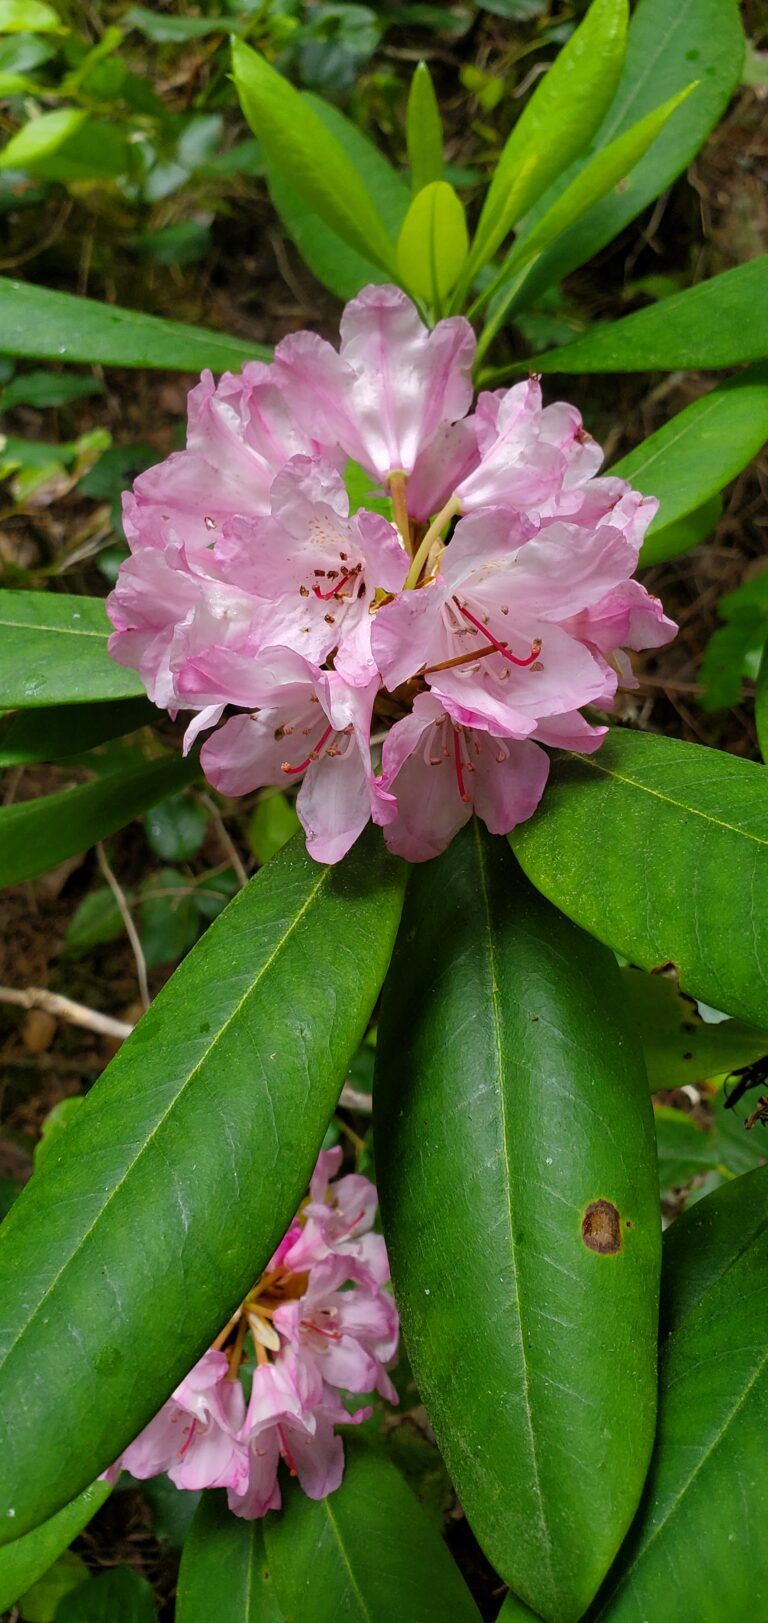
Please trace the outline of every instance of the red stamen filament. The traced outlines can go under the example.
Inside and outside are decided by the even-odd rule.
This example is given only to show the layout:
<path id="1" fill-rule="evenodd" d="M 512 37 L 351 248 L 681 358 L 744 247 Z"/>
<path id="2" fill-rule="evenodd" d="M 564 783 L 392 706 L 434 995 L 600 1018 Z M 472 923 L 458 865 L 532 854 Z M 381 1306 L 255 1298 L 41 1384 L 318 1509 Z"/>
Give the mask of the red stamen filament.
<path id="1" fill-rule="evenodd" d="M 281 1448 L 281 1452 L 288 1465 L 291 1476 L 296 1477 L 297 1473 L 295 1462 L 288 1446 L 282 1426 L 278 1423 L 276 1427 L 280 1441 Z"/>
<path id="2" fill-rule="evenodd" d="M 337 1340 L 341 1340 L 341 1333 L 338 1331 L 324 1329 L 310 1320 L 301 1320 L 302 1328 L 309 1329 L 322 1336 L 328 1339 Z"/>
<path id="3" fill-rule="evenodd" d="M 357 571 L 351 571 L 344 574 L 338 582 L 332 587 L 330 591 L 322 591 L 317 585 L 313 585 L 312 590 L 315 596 L 322 601 L 327 601 L 337 596 L 342 589 L 354 576 Z"/>
<path id="4" fill-rule="evenodd" d="M 532 641 L 530 654 L 525 658 L 518 658 L 511 653 L 506 646 L 497 640 L 475 616 L 454 597 L 453 601 L 461 614 L 484 636 L 494 649 L 500 653 L 509 661 L 516 666 L 526 668 L 532 665 L 541 651 L 541 640 L 537 638 Z"/>
<path id="5" fill-rule="evenodd" d="M 457 783 L 461 800 L 466 804 L 469 804 L 471 798 L 466 790 L 464 782 L 460 746 L 459 729 L 454 726 L 454 758 Z"/>
<path id="6" fill-rule="evenodd" d="M 197 1426 L 197 1418 L 192 1420 L 188 1435 L 182 1447 L 177 1454 L 178 1459 L 183 1458 L 193 1439 Z"/>
<path id="7" fill-rule="evenodd" d="M 322 736 L 310 753 L 300 764 L 293 766 L 286 762 L 282 763 L 281 768 L 282 772 L 288 775 L 295 775 L 303 771 L 315 760 L 326 741 L 334 730 L 332 724 L 329 724 Z"/>

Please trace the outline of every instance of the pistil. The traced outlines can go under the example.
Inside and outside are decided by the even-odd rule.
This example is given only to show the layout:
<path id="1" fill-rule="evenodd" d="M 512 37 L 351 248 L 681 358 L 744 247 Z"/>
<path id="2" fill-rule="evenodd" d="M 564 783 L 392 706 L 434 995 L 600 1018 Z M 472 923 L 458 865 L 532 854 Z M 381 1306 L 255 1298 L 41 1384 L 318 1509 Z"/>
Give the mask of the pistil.
<path id="1" fill-rule="evenodd" d="M 339 581 L 332 587 L 330 591 L 322 591 L 317 585 L 313 585 L 312 590 L 313 594 L 321 601 L 327 601 L 338 596 L 343 587 L 352 580 L 357 572 L 355 569 L 342 575 Z"/>

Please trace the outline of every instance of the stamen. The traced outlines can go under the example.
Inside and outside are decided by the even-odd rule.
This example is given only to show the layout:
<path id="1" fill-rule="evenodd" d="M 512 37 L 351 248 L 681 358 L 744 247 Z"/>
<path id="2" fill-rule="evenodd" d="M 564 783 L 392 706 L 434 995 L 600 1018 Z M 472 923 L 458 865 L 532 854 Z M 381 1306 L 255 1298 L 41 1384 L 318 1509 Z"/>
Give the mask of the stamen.
<path id="1" fill-rule="evenodd" d="M 177 1458 L 182 1460 L 192 1441 L 196 1431 L 198 1423 L 196 1417 L 192 1422 L 187 1437 L 182 1447 L 177 1453 Z"/>
<path id="2" fill-rule="evenodd" d="M 276 1427 L 280 1441 L 281 1448 L 281 1452 L 288 1465 L 291 1476 L 296 1477 L 297 1473 L 295 1462 L 288 1446 L 282 1426 L 278 1423 Z"/>
<path id="3" fill-rule="evenodd" d="M 322 591 L 317 585 L 313 585 L 312 590 L 315 596 L 322 601 L 327 601 L 337 596 L 345 584 L 352 580 L 357 571 L 352 570 L 342 576 L 338 582 L 333 585 L 330 591 Z"/>
<path id="4" fill-rule="evenodd" d="M 298 765 L 292 766 L 287 762 L 281 763 L 281 771 L 287 775 L 295 775 L 305 770 L 317 757 L 325 742 L 334 730 L 333 725 L 329 724 L 322 736 L 307 757 Z"/>
<path id="5" fill-rule="evenodd" d="M 519 658 L 511 653 L 506 646 L 497 640 L 467 608 L 454 597 L 453 601 L 459 611 L 476 629 L 479 633 L 485 637 L 491 646 L 513 664 L 518 667 L 527 668 L 537 659 L 542 647 L 541 639 L 537 638 L 532 641 L 530 654 L 525 658 Z"/>
<path id="6" fill-rule="evenodd" d="M 466 804 L 470 803 L 471 798 L 467 792 L 464 784 L 459 736 L 459 729 L 454 726 L 454 758 L 457 783 L 461 800 Z"/>

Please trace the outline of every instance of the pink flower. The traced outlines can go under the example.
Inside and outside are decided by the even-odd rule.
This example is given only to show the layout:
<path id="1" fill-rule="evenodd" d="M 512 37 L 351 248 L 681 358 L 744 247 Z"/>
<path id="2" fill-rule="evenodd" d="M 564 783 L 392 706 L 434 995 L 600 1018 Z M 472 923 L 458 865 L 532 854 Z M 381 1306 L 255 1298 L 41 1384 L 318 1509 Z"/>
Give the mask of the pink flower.
<path id="1" fill-rule="evenodd" d="M 342 1149 L 335 1147 L 320 1153 L 310 1185 L 309 1199 L 303 1209 L 304 1224 L 285 1255 L 286 1265 L 298 1273 L 334 1255 L 352 1259 L 365 1268 L 372 1279 L 380 1286 L 389 1279 L 389 1267 L 383 1237 L 372 1232 L 377 1206 L 376 1188 L 368 1179 L 357 1174 L 349 1174 L 340 1179 L 335 1178 L 342 1161 Z"/>
<path id="2" fill-rule="evenodd" d="M 324 1382 L 356 1394 L 374 1391 L 396 1404 L 398 1395 L 386 1371 L 397 1350 L 399 1331 L 397 1313 L 391 1298 L 373 1284 L 370 1273 L 347 1256 L 335 1254 L 311 1268 L 306 1293 L 297 1300 L 288 1301 L 274 1312 L 274 1325 L 306 1367 L 312 1367 Z M 353 1280 L 358 1288 L 343 1289 Z"/>
<path id="3" fill-rule="evenodd" d="M 545 788 L 549 763 L 546 754 L 534 743 L 494 737 L 487 731 L 463 724 L 447 713 L 436 694 L 424 693 L 415 698 L 412 713 L 395 724 L 384 743 L 382 782 L 396 793 L 397 815 L 385 832 L 388 849 L 412 862 L 426 861 L 442 852 L 475 811 L 492 833 L 505 833 L 532 814 Z"/>
<path id="4" fill-rule="evenodd" d="M 307 837 L 307 848 L 318 861 L 335 862 L 346 853 L 372 816 L 380 824 L 394 815 L 394 804 L 372 772 L 369 741 L 371 712 L 379 678 L 366 687 L 351 687 L 333 672 L 323 673 L 291 650 L 266 649 L 258 662 L 223 651 L 187 670 L 186 681 L 191 683 L 194 675 L 209 704 L 233 702 L 264 706 L 255 714 L 241 714 L 226 722 L 203 746 L 200 763 L 212 784 L 225 795 L 239 795 L 267 784 L 301 782 L 296 807 Z"/>
<path id="5" fill-rule="evenodd" d="M 114 1477 L 122 1467 L 141 1481 L 165 1471 L 178 1488 L 225 1487 L 240 1492 L 247 1479 L 247 1458 L 239 1437 L 244 1419 L 245 1403 L 240 1383 L 229 1380 L 229 1362 L 221 1351 L 207 1351 L 150 1423 L 124 1452 L 109 1475 Z"/>
<path id="6" fill-rule="evenodd" d="M 276 347 L 274 367 L 277 380 L 304 427 L 342 445 L 348 454 L 375 477 L 384 481 L 393 470 L 410 474 L 442 425 L 464 417 L 471 403 L 475 336 L 463 317 L 440 321 L 431 332 L 421 321 L 413 304 L 397 287 L 368 286 L 347 305 L 341 319 L 340 352 L 318 336 L 306 331 L 289 336 Z"/>
<path id="7" fill-rule="evenodd" d="M 476 468 L 458 480 L 454 488 L 461 513 L 467 514 L 483 508 L 503 507 L 527 512 L 548 510 L 564 488 L 580 485 L 596 473 L 603 459 L 601 450 L 584 431 L 579 411 L 565 403 L 557 403 L 543 409 L 539 380 L 533 377 L 507 390 L 480 394 L 472 421 L 476 435 L 480 459 Z"/>
<path id="8" fill-rule="evenodd" d="M 325 1385 L 313 1365 L 285 1350 L 273 1363 L 259 1366 L 254 1372 L 250 1399 L 241 1434 L 248 1458 L 248 1485 L 228 1491 L 228 1505 L 236 1515 L 252 1520 L 281 1505 L 278 1470 L 281 1457 L 310 1499 L 322 1499 L 340 1486 L 344 1464 L 343 1442 L 334 1429 L 338 1423 L 355 1424 L 369 1417 L 370 1410 L 347 1411 L 338 1395 Z"/>

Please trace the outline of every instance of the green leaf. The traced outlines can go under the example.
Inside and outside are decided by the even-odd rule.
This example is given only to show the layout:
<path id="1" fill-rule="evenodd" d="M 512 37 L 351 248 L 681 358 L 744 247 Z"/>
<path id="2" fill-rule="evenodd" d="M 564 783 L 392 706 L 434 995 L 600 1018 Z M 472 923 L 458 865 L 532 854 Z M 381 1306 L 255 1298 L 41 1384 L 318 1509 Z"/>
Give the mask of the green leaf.
<path id="1" fill-rule="evenodd" d="M 103 386 L 97 379 L 84 377 L 74 373 L 59 373 L 48 371 L 33 371 L 17 375 L 1 390 L 0 404 L 4 410 L 19 403 L 28 404 L 41 409 L 65 405 L 75 399 L 103 393 Z"/>
<path id="2" fill-rule="evenodd" d="M 406 289 L 434 309 L 440 309 L 443 300 L 456 285 L 468 254 L 468 237 L 464 207 L 453 187 L 443 180 L 427 184 L 414 197 L 400 231 L 396 252 L 398 277 Z"/>
<path id="3" fill-rule="evenodd" d="M 145 960 L 149 968 L 178 961 L 194 943 L 200 931 L 200 916 L 195 906 L 193 886 L 185 875 L 177 870 L 165 868 L 147 881 L 142 898 L 140 917 L 140 939 Z"/>
<path id="4" fill-rule="evenodd" d="M 206 833 L 208 814 L 198 802 L 184 794 L 177 794 L 155 805 L 147 815 L 145 822 L 147 839 L 151 849 L 165 861 L 172 862 L 186 861 L 199 851 Z"/>
<path id="5" fill-rule="evenodd" d="M 497 276 L 481 296 L 478 304 L 492 298 L 492 307 L 478 345 L 477 356 L 481 360 L 512 306 L 513 297 L 521 272 L 551 244 L 555 241 L 597 201 L 620 186 L 630 187 L 632 170 L 689 95 L 698 89 L 694 81 L 651 112 L 591 158 L 537 221 L 530 230 L 517 239 Z"/>
<path id="6" fill-rule="evenodd" d="M 709 537 L 715 529 L 722 515 L 723 503 L 721 495 L 716 493 L 700 505 L 681 517 L 669 523 L 661 522 L 655 523 L 650 539 L 646 538 L 641 553 L 641 561 L 643 566 L 665 561 L 678 556 Z"/>
<path id="7" fill-rule="evenodd" d="M 595 756 L 564 755 L 555 761 L 540 812 L 509 837 L 526 873 L 543 893 L 572 918 L 632 962 L 648 970 L 671 962 L 676 968 L 682 990 L 712 1006 L 760 1026 L 768 1027 L 768 800 L 763 766 L 728 754 L 663 737 L 613 729 Z"/>
<path id="8" fill-rule="evenodd" d="M 54 9 L 40 0 L 0 0 L 0 34 L 9 34 L 28 31 L 34 32 L 62 33 L 66 31 Z"/>
<path id="9" fill-rule="evenodd" d="M 725 1074 L 760 1058 L 768 1052 L 768 1031 L 734 1019 L 714 1023 L 704 1021 L 698 1013 L 695 1002 L 681 993 L 674 976 L 645 974 L 634 968 L 626 968 L 621 972 L 624 991 L 634 1023 L 641 1036 L 651 1091 L 676 1088 Z"/>
<path id="10" fill-rule="evenodd" d="M 248 843 L 255 859 L 261 867 L 269 861 L 298 830 L 299 823 L 294 804 L 284 795 L 280 793 L 269 795 L 260 800 L 250 820 L 248 831 Z"/>
<path id="11" fill-rule="evenodd" d="M 768 1603 L 768 1530 L 763 1516 L 754 1514 L 755 1493 L 763 1478 L 768 1435 L 768 1298 L 764 1285 L 768 1266 L 768 1167 L 763 1167 L 718 1189 L 681 1217 L 667 1232 L 664 1243 L 663 1306 L 666 1334 L 662 1349 L 657 1442 L 641 1507 L 595 1619 L 611 1623 L 644 1623 L 648 1618 L 696 1619 L 696 1623 L 715 1623 L 759 1617 Z"/>
<path id="12" fill-rule="evenodd" d="M 26 708 L 61 703 L 76 704 L 87 701 L 117 699 L 142 694 L 145 690 L 136 672 L 123 668 L 107 654 L 107 640 L 113 629 L 101 599 L 39 591 L 0 590 L 0 702 L 6 708 Z"/>
<path id="13" fill-rule="evenodd" d="M 33 169 L 38 161 L 44 160 L 54 154 L 69 137 L 78 130 L 87 118 L 87 113 L 81 109 L 63 108 L 50 112 L 39 114 L 12 136 L 0 153 L 0 169 Z"/>
<path id="14" fill-rule="evenodd" d="M 123 27 L 135 29 L 156 43 L 184 43 L 190 40 L 216 34 L 227 36 L 239 31 L 242 24 L 239 18 L 233 15 L 205 16 L 176 16 L 156 12 L 135 4 L 122 17 Z"/>
<path id="15" fill-rule="evenodd" d="M 34 1150 L 34 1165 L 36 1171 L 60 1140 L 62 1134 L 66 1132 L 78 1113 L 84 1101 L 84 1095 L 75 1095 L 60 1099 L 56 1105 L 49 1111 L 42 1125 L 41 1136 Z"/>
<path id="16" fill-rule="evenodd" d="M 641 553 L 641 564 L 650 565 L 667 556 L 666 549 L 657 556 L 654 537 L 662 525 L 668 526 L 696 510 L 736 476 L 761 449 L 768 434 L 768 366 L 755 366 L 701 397 L 676 415 L 611 468 L 610 472 L 627 480 L 644 493 L 657 496 L 661 510 L 649 529 Z"/>
<path id="17" fill-rule="evenodd" d="M 702 368 L 710 370 L 768 357 L 768 253 L 756 258 L 614 322 L 601 324 L 574 342 L 524 361 L 523 368 L 544 372 L 624 372 Z"/>
<path id="18" fill-rule="evenodd" d="M 0 277 L 0 325 L 3 354 L 39 359 L 63 359 L 73 362 L 197 372 L 207 366 L 216 371 L 239 368 L 249 358 L 271 359 L 271 352 L 261 345 L 138 312 Z"/>
<path id="19" fill-rule="evenodd" d="M 401 1476 L 388 1459 L 347 1436 L 345 1440 L 345 1474 L 340 1488 L 322 1501 L 312 1501 L 292 1481 L 288 1487 L 282 1514 L 269 1517 L 264 1525 L 267 1556 L 285 1623 L 390 1623 L 397 1617 L 408 1623 L 433 1623 L 438 1617 L 454 1623 L 479 1623 L 479 1613 L 446 1547 Z"/>
<path id="20" fill-rule="evenodd" d="M 132 732 L 154 721 L 159 713 L 147 700 L 136 698 L 101 703 L 53 705 L 20 711 L 0 717 L 0 767 L 44 761 L 54 762 L 83 752 L 97 745 Z M 0 651 L 0 670 L 3 663 Z M 3 611 L 0 607 L 0 625 Z"/>
<path id="21" fill-rule="evenodd" d="M 742 677 L 756 679 L 768 635 L 768 572 L 762 571 L 743 582 L 740 587 L 722 596 L 717 605 L 719 618 L 726 623 L 716 629 L 706 646 L 701 664 L 700 675 L 705 690 L 699 699 L 701 707 L 708 710 L 719 710 L 738 703 L 742 692 Z"/>
<path id="22" fill-rule="evenodd" d="M 89 1570 L 82 1558 L 70 1550 L 65 1550 L 45 1573 L 18 1599 L 18 1614 L 25 1623 L 52 1623 L 64 1614 L 64 1605 L 66 1597 L 75 1590 L 79 1591 L 90 1576 Z"/>
<path id="23" fill-rule="evenodd" d="M 654 1111 L 656 1130 L 660 1190 L 663 1194 L 671 1189 L 684 1187 L 694 1177 L 718 1166 L 717 1137 L 679 1109 L 657 1104 Z"/>
<path id="24" fill-rule="evenodd" d="M 113 772 L 86 784 L 32 800 L 20 802 L 0 808 L 0 886 L 12 885 L 48 870 L 69 857 L 83 851 L 147 811 L 157 801 L 194 779 L 200 773 L 196 763 L 173 756 L 166 756 L 146 764 Z"/>
<path id="25" fill-rule="evenodd" d="M 588 147 L 613 100 L 624 61 L 628 20 L 628 0 L 594 0 L 587 13 L 536 88 L 506 142 L 485 199 L 472 248 L 471 269 L 473 273 L 491 257 L 510 230 L 555 179 Z"/>
<path id="26" fill-rule="evenodd" d="M 266 1560 L 262 1522 L 240 1519 L 228 1511 L 225 1492 L 209 1492 L 203 1495 L 184 1546 L 179 1574 L 176 1607 L 176 1623 L 231 1623 L 286 1623 L 278 1604 L 272 1579 Z"/>
<path id="27" fill-rule="evenodd" d="M 491 1563 L 527 1604 L 555 1623 L 580 1618 L 620 1545 L 639 1498 L 653 1440 L 658 1272 L 660 1240 L 653 1122 L 641 1052 L 624 1014 L 618 968 L 610 954 L 573 927 L 529 888 L 504 841 L 485 836 L 473 822 L 438 861 L 414 870 L 382 1009 L 374 1090 L 376 1157 L 384 1227 L 409 1361 L 462 1506 Z M 585 1535 L 583 1505 L 600 1503 Z"/>
<path id="28" fill-rule="evenodd" d="M 118 939 L 124 931 L 123 918 L 111 888 L 107 886 L 102 886 L 89 893 L 78 906 L 68 925 L 65 941 L 66 950 L 73 952 L 87 951 L 94 946 Z"/>
<path id="29" fill-rule="evenodd" d="M 755 695 L 755 723 L 760 749 L 764 762 L 768 762 L 768 648 L 764 648 L 757 677 Z"/>
<path id="30" fill-rule="evenodd" d="M 96 1575 L 83 1591 L 67 1597 L 60 1605 L 56 1613 L 56 1623 L 155 1623 L 156 1613 L 154 1594 L 146 1578 L 128 1567 L 118 1567 Z"/>
<path id="31" fill-rule="evenodd" d="M 256 52 L 239 40 L 233 40 L 232 53 L 234 79 L 245 117 L 262 145 L 268 162 L 274 166 L 307 203 L 348 245 L 390 270 L 393 262 L 393 246 L 371 196 L 343 148 L 298 92 Z"/>
<path id="32" fill-rule="evenodd" d="M 267 175 L 272 200 L 298 250 L 313 273 L 331 291 L 345 299 L 353 297 L 364 285 L 387 281 L 390 273 L 349 246 L 308 206 L 305 199 L 279 172 L 274 164 L 267 164 Z M 395 239 L 409 204 L 409 191 L 401 178 L 368 138 L 337 109 L 316 96 L 304 92 L 302 98 L 343 148 L 369 193 L 375 197 L 378 210 L 389 234 Z"/>
<path id="33" fill-rule="evenodd" d="M 417 64 L 410 85 L 406 115 L 406 140 L 413 195 L 430 184 L 443 178 L 443 151 L 444 143 L 442 122 L 431 75 L 426 62 L 422 61 Z"/>
<path id="34" fill-rule="evenodd" d="M 407 869 L 385 854 L 378 830 L 369 830 L 343 862 L 327 869 L 311 861 L 298 835 L 226 908 L 165 987 L 89 1094 L 61 1147 L 25 1188 L 0 1230 L 0 1543 L 38 1523 L 108 1464 L 147 1422 L 222 1327 L 269 1257 L 300 1203 L 333 1108 L 379 992 L 397 926 Z"/>
<path id="35" fill-rule="evenodd" d="M 596 139 L 597 150 L 603 149 L 664 99 L 676 95 L 695 77 L 700 81 L 697 89 L 638 164 L 625 188 L 612 190 L 545 252 L 527 275 L 510 308 L 531 303 L 540 292 L 595 255 L 683 172 L 720 118 L 740 80 L 744 53 L 744 39 L 737 0 L 639 0 L 631 19 L 623 74 L 615 97 Z M 542 200 L 542 211 L 570 179 L 570 170 L 556 182 L 552 192 Z"/>
<path id="36" fill-rule="evenodd" d="M 39 1527 L 0 1550 L 0 1613 L 8 1610 L 49 1568 L 87 1524 L 110 1494 L 111 1485 L 97 1480 L 75 1500 Z"/>

